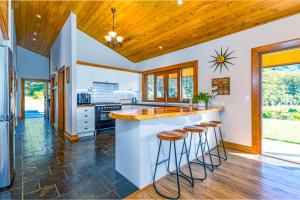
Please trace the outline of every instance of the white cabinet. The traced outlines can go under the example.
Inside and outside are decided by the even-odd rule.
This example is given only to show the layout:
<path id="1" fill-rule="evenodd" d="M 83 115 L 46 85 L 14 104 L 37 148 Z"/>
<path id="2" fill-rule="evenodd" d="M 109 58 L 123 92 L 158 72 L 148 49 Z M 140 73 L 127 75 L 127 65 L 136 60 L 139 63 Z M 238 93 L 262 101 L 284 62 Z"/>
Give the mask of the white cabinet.
<path id="1" fill-rule="evenodd" d="M 84 107 L 78 107 L 77 110 L 77 130 L 79 137 L 91 135 L 93 135 L 95 130 L 95 108 L 86 106 L 88 107 L 82 106 Z"/>
<path id="2" fill-rule="evenodd" d="M 115 70 L 101 68 L 85 66 L 81 65 L 77 65 L 77 89 L 88 89 L 92 87 L 93 86 L 93 82 L 101 82 L 118 83 L 119 85 L 119 90 L 124 91 L 140 91 L 141 85 L 141 74 L 130 72 Z"/>
<path id="3" fill-rule="evenodd" d="M 140 84 L 141 74 L 134 73 L 128 72 L 118 71 L 118 76 L 119 90 L 124 91 L 140 91 Z"/>

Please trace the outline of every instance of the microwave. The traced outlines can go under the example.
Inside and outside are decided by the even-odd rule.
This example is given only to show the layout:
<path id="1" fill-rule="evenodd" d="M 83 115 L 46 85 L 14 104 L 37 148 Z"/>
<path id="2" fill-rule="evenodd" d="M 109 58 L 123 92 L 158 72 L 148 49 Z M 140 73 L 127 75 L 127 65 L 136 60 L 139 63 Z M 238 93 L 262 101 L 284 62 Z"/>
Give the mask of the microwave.
<path id="1" fill-rule="evenodd" d="M 91 104 L 91 95 L 88 93 L 78 93 L 77 96 L 77 103 L 78 105 Z"/>

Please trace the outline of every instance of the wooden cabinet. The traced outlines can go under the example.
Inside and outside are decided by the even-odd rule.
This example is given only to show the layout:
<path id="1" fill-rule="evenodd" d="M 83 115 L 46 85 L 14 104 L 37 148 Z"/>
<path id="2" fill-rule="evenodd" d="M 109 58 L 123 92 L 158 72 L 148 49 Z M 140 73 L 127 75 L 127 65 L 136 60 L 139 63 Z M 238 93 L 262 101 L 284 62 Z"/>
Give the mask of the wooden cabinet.
<path id="1" fill-rule="evenodd" d="M 93 107 L 86 107 L 82 106 L 84 107 L 78 107 L 77 110 L 77 130 L 79 137 L 93 135 L 95 130 L 95 108 Z"/>

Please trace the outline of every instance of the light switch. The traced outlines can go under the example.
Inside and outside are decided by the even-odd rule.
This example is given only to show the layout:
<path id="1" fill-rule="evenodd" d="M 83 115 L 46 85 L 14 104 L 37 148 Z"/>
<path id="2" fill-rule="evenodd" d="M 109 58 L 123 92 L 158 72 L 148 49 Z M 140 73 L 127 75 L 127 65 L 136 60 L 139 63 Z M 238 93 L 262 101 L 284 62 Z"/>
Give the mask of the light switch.
<path id="1" fill-rule="evenodd" d="M 249 102 L 250 100 L 250 96 L 245 96 L 244 98 L 245 102 Z"/>

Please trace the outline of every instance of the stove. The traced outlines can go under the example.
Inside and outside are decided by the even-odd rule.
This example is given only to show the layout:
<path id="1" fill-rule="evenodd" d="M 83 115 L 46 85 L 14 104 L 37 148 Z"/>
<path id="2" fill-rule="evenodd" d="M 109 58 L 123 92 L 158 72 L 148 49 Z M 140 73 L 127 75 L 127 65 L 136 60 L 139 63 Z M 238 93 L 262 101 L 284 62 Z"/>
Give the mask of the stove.
<path id="1" fill-rule="evenodd" d="M 100 102 L 98 103 L 93 103 L 94 106 L 95 104 L 95 127 L 96 131 L 98 130 L 111 128 L 115 128 L 115 119 L 113 119 L 109 116 L 109 112 L 111 111 L 120 110 L 122 109 L 122 105 L 118 103 L 104 102 Z"/>

